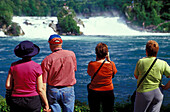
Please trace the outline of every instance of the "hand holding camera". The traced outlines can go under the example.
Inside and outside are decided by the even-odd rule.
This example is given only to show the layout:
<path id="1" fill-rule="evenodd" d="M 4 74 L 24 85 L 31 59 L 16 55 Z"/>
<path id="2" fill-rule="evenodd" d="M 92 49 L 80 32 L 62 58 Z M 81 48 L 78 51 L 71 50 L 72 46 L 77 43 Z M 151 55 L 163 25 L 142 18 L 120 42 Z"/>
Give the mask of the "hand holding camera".
<path id="1" fill-rule="evenodd" d="M 110 58 L 109 51 L 106 56 L 106 60 L 110 62 L 111 61 Z"/>

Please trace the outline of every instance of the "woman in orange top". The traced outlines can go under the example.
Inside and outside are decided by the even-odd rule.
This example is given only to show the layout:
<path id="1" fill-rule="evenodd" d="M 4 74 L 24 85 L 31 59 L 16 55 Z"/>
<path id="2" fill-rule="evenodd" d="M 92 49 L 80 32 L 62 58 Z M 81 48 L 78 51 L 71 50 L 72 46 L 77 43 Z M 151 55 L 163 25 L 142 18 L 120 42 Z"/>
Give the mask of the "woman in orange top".
<path id="1" fill-rule="evenodd" d="M 110 60 L 108 49 L 108 47 L 107 45 L 103 43 L 98 43 L 95 49 L 96 53 L 96 61 L 93 61 L 89 62 L 88 67 L 87 73 L 88 73 L 90 77 L 91 75 L 91 79 L 92 78 L 94 74 L 98 69 L 105 59 L 105 57 L 107 61 L 105 61 L 105 62 L 97 74 L 94 78 L 89 87 L 88 97 L 88 101 L 90 109 L 90 112 L 100 112 L 100 105 L 102 105 L 103 112 L 113 112 L 114 102 L 114 93 L 113 89 L 114 89 L 112 81 L 112 79 L 117 72 L 116 66 L 115 66 L 114 62 Z"/>

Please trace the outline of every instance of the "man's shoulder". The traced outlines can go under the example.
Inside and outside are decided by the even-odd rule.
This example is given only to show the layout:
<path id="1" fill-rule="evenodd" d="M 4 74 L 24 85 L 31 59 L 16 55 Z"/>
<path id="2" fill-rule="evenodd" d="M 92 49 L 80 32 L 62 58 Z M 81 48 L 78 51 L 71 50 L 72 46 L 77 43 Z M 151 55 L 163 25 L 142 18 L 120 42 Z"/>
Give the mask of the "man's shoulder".
<path id="1" fill-rule="evenodd" d="M 69 50 L 61 50 L 64 52 L 68 52 L 75 53 L 73 51 Z"/>
<path id="2" fill-rule="evenodd" d="M 52 53 L 48 55 L 43 59 L 43 62 L 48 60 L 52 58 Z"/>
<path id="3" fill-rule="evenodd" d="M 62 50 L 63 54 L 64 53 L 75 55 L 75 53 L 73 51 L 69 50 Z"/>

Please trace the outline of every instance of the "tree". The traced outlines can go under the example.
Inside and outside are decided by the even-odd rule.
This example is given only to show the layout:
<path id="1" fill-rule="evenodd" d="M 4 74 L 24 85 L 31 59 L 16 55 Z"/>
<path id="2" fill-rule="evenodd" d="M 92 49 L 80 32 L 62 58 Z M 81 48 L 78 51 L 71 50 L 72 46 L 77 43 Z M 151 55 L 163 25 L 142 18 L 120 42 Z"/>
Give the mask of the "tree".
<path id="1" fill-rule="evenodd" d="M 12 0 L 15 5 L 14 4 L 13 11 L 15 15 L 17 15 L 21 16 L 22 14 L 22 5 L 21 0 Z"/>
<path id="2" fill-rule="evenodd" d="M 161 21 L 161 20 L 157 13 L 155 9 L 154 8 L 151 12 L 151 18 L 152 24 L 157 25 L 162 22 Z"/>
<path id="3" fill-rule="evenodd" d="M 63 31 L 59 33 L 63 33 L 76 34 L 80 35 L 78 34 L 80 34 L 80 29 L 78 25 L 77 27 L 77 23 L 74 19 L 75 15 L 75 12 L 72 10 L 65 10 L 64 8 L 58 13 L 57 18 L 58 16 L 58 23 L 60 27 L 62 30 Z"/>
<path id="4" fill-rule="evenodd" d="M 10 5 L 7 4 L 9 3 L 5 3 L 9 1 L 7 0 L 1 0 L 0 3 L 0 26 L 4 25 L 4 24 L 8 26 L 9 25 L 11 24 L 12 19 L 13 15 L 13 11 Z"/>
<path id="5" fill-rule="evenodd" d="M 36 16 L 37 15 L 37 11 L 36 4 L 35 0 L 29 0 L 29 9 L 30 7 L 29 14 L 31 16 Z"/>
<path id="6" fill-rule="evenodd" d="M 64 18 L 59 20 L 60 21 L 59 24 L 60 28 L 61 26 L 62 32 L 67 33 L 73 34 L 72 33 L 76 34 L 80 34 L 79 28 L 80 29 L 77 25 L 76 21 L 73 19 L 71 15 L 69 15 L 65 17 Z"/>

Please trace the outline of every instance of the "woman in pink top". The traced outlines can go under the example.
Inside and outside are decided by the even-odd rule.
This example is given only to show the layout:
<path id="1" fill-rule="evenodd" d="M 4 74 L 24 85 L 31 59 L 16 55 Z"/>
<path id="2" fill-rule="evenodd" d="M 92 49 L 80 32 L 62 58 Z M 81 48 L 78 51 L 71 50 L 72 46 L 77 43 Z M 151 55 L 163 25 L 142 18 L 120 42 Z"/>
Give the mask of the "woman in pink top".
<path id="1" fill-rule="evenodd" d="M 15 54 L 15 55 L 21 58 L 23 58 L 22 59 L 11 64 L 11 65 L 6 82 L 6 86 L 7 92 L 12 91 L 10 102 L 7 101 L 10 107 L 10 112 L 41 112 L 41 98 L 44 104 L 44 111 L 50 111 L 49 108 L 48 102 L 47 100 L 45 91 L 43 90 L 42 73 L 41 66 L 35 62 L 31 60 L 32 57 L 38 54 L 40 50 L 38 46 L 29 41 L 24 41 L 17 45 L 14 50 Z M 7 95 L 6 93 L 6 98 L 8 98 Z"/>

